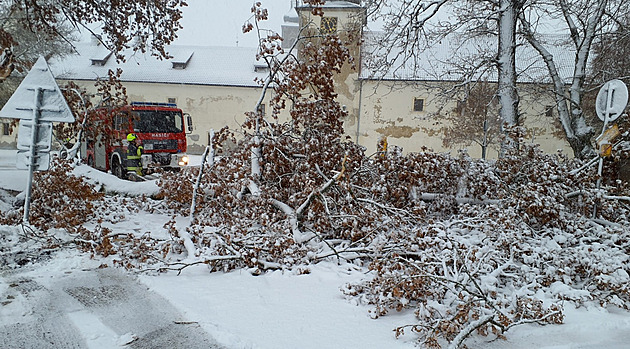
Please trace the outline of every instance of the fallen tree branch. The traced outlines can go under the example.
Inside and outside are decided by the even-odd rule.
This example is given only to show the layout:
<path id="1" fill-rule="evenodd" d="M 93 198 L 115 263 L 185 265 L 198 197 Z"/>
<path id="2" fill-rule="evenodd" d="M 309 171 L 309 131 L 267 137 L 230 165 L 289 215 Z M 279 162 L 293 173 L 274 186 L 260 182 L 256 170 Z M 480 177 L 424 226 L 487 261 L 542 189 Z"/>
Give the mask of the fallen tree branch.
<path id="1" fill-rule="evenodd" d="M 615 196 L 603 195 L 602 198 L 604 199 L 615 200 L 630 201 L 630 197 L 626 196 Z"/>
<path id="2" fill-rule="evenodd" d="M 302 217 L 303 214 L 310 205 L 314 199 L 316 195 L 322 194 L 329 190 L 345 173 L 345 163 L 347 159 L 347 155 L 344 155 L 344 159 L 342 160 L 341 169 L 339 173 L 329 180 L 319 188 L 311 192 L 306 199 L 295 212 L 298 219 Z"/>
<path id="3" fill-rule="evenodd" d="M 340 254 L 347 253 L 354 253 L 358 255 L 355 258 L 365 257 L 360 253 L 369 253 L 373 252 L 372 250 L 365 248 L 360 247 L 358 248 L 349 248 L 339 251 L 332 249 L 332 252 L 325 253 L 319 254 L 315 256 L 315 259 L 322 259 L 335 255 L 339 258 Z M 354 258 L 348 257 L 340 257 L 347 260 Z"/>
<path id="4" fill-rule="evenodd" d="M 490 315 L 486 315 L 482 317 L 477 320 L 470 323 L 463 329 L 459 333 L 448 346 L 448 349 L 458 349 L 463 343 L 466 338 L 474 331 L 488 323 L 492 321 L 494 317 L 494 314 Z"/>
<path id="5" fill-rule="evenodd" d="M 591 166 L 595 164 L 601 158 L 598 156 L 594 158 L 581 167 L 570 172 L 568 172 L 572 175 L 574 175 Z"/>
<path id="6" fill-rule="evenodd" d="M 394 214 L 396 213 L 403 212 L 407 212 L 407 211 L 393 207 L 387 206 L 384 205 L 369 199 L 360 198 L 356 198 L 357 201 L 370 204 L 389 212 Z"/>
<path id="7" fill-rule="evenodd" d="M 191 262 L 185 262 L 165 263 L 165 266 L 153 268 L 144 269 L 140 270 L 141 272 L 148 271 L 161 271 L 159 272 L 168 271 L 178 271 L 177 275 L 180 275 L 182 271 L 186 268 L 196 265 L 203 264 L 209 264 L 213 262 L 227 260 L 235 260 L 242 259 L 242 256 L 230 255 L 224 256 L 212 256 L 199 260 Z"/>
<path id="8" fill-rule="evenodd" d="M 454 197 L 455 201 L 459 204 L 493 204 L 498 205 L 502 200 L 490 199 L 480 200 L 478 199 L 462 197 Z M 440 197 L 444 197 L 444 194 L 430 193 L 421 193 L 421 200 L 426 201 L 431 201 L 435 200 Z"/>
<path id="9" fill-rule="evenodd" d="M 210 161 L 209 165 L 211 168 L 214 164 L 214 151 L 213 146 L 214 130 L 210 130 L 210 136 L 209 145 L 205 148 L 200 166 L 199 173 L 193 187 L 192 198 L 191 203 L 190 214 L 191 222 L 195 219 L 196 200 L 197 194 L 200 186 L 201 180 L 203 176 L 204 170 L 208 155 L 210 155 Z"/>
<path id="10" fill-rule="evenodd" d="M 316 196 L 323 194 L 327 191 L 344 175 L 345 169 L 345 163 L 347 159 L 347 155 L 345 155 L 341 165 L 341 171 L 336 175 L 325 183 L 319 188 L 312 191 L 298 208 L 294 209 L 287 204 L 276 199 L 271 199 L 271 204 L 286 214 L 289 218 L 294 241 L 298 243 L 302 243 L 308 241 L 311 237 L 301 232 L 299 228 L 299 223 L 304 213 L 310 205 Z"/>
<path id="11" fill-rule="evenodd" d="M 518 321 L 511 324 L 504 328 L 504 327 L 494 321 L 491 322 L 501 328 L 504 333 L 506 331 L 513 327 L 520 325 L 532 323 L 535 323 L 539 325 L 547 325 L 544 321 L 551 317 L 558 315 L 563 313 L 560 311 L 554 311 L 550 313 L 549 313 L 542 317 L 534 319 L 527 319 Z"/>
<path id="12" fill-rule="evenodd" d="M 599 218 L 594 218 L 589 220 L 589 222 L 591 222 L 591 224 L 597 224 L 601 226 L 605 226 L 619 228 L 624 227 L 620 224 L 612 222 Z"/>
<path id="13" fill-rule="evenodd" d="M 601 197 L 602 199 L 613 200 L 630 201 L 630 197 L 626 196 L 603 195 L 602 195 Z M 581 190 L 577 190 L 579 191 L 575 191 L 565 194 L 566 199 L 567 198 L 571 198 L 577 196 L 586 194 L 585 193 L 585 191 Z"/>

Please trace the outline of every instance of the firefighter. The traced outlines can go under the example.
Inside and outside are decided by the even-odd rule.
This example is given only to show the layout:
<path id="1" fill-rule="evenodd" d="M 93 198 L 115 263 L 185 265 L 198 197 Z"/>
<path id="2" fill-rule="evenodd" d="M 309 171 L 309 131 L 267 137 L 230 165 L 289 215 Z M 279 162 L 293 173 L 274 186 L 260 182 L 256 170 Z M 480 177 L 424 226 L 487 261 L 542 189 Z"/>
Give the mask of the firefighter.
<path id="1" fill-rule="evenodd" d="M 142 165 L 141 156 L 143 152 L 143 147 L 140 140 L 135 134 L 131 133 L 127 135 L 128 146 L 127 147 L 127 156 L 126 167 L 128 173 L 134 173 L 139 176 L 142 176 Z"/>

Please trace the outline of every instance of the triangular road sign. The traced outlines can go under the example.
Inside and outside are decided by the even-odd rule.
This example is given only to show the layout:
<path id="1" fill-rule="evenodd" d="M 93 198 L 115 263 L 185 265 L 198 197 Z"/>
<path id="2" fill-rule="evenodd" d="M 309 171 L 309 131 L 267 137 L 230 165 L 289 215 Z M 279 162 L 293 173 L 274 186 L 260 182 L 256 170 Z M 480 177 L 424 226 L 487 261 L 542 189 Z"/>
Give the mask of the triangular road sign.
<path id="1" fill-rule="evenodd" d="M 7 102 L 0 111 L 0 118 L 34 119 L 34 110 L 37 106 L 40 113 L 38 121 L 63 122 L 74 122 L 75 119 L 62 94 L 46 61 L 44 57 L 40 56 L 25 78 Z M 39 88 L 42 92 L 42 98 L 38 106 L 35 97 Z"/>

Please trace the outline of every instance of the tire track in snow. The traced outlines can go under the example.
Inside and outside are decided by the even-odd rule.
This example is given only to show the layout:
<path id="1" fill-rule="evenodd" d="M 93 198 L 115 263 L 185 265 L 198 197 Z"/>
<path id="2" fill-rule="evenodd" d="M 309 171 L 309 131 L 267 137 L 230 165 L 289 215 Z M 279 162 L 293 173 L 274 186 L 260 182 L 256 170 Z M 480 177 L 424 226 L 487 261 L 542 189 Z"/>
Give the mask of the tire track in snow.
<path id="1" fill-rule="evenodd" d="M 0 348 L 107 348 L 120 347 L 140 349 L 147 348 L 221 348 L 198 324 L 186 321 L 168 301 L 148 289 L 134 278 L 119 269 L 109 268 L 89 271 L 76 272 L 53 281 L 47 289 L 30 279 L 18 279 L 9 282 L 16 285 L 12 292 L 25 294 L 22 301 L 29 305 L 32 314 L 0 328 Z"/>
<path id="2" fill-rule="evenodd" d="M 2 305 L 1 314 L 3 318 L 0 327 L 0 348 L 7 349 L 31 349 L 64 348 L 85 348 L 83 339 L 75 329 L 63 310 L 58 307 L 49 290 L 30 279 L 19 278 L 9 282 L 8 288 L 2 298 L 7 300 Z M 14 319 L 13 323 L 9 322 Z"/>
<path id="3" fill-rule="evenodd" d="M 86 274 L 83 278 L 79 278 L 68 284 L 60 285 L 59 289 L 63 289 L 65 294 L 71 297 L 74 302 L 98 317 L 102 324 L 124 339 L 131 337 L 138 337 L 127 347 L 132 348 L 218 348 L 216 342 L 212 339 L 197 325 L 180 325 L 176 323 L 184 320 L 175 308 L 167 300 L 152 292 L 148 291 L 147 287 L 119 269 L 109 268 Z"/>

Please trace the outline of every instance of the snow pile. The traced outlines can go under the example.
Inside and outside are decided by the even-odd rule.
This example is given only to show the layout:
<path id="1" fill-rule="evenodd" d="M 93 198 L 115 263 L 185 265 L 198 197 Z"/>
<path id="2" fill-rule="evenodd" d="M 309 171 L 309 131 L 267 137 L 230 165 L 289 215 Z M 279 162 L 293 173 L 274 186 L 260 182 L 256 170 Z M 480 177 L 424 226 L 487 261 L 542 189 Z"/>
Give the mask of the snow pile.
<path id="1" fill-rule="evenodd" d="M 626 189 L 622 186 L 605 188 L 615 199 L 596 188 L 593 168 L 580 171 L 581 163 L 559 155 L 546 155 L 535 147 L 522 146 L 521 150 L 493 163 L 426 152 L 404 156 L 395 149 L 377 158 L 363 159 L 348 145 L 310 147 L 299 152 L 309 158 L 343 157 L 324 153 L 334 150 L 350 154 L 338 165 L 347 176 L 335 183 L 333 191 L 317 190 L 317 199 L 310 201 L 311 190 L 325 188 L 332 175 L 327 176 L 325 171 L 290 170 L 282 174 L 269 163 L 266 168 L 287 184 L 272 188 L 273 180 L 263 181 L 257 196 L 236 190 L 248 175 L 229 158 L 218 161 L 202 183 L 203 203 L 198 207 L 197 218 L 188 230 L 196 247 L 195 258 L 208 264 L 213 271 L 247 267 L 254 275 L 270 269 L 306 270 L 304 265 L 324 260 L 353 261 L 374 271 L 373 279 L 346 285 L 343 291 L 348 297 L 373 306 L 372 317 L 380 317 L 394 310 L 414 310 L 417 322 L 398 326 L 397 334 L 416 332 L 424 346 L 460 345 L 471 332 L 502 338 L 507 330 L 526 323 L 557 324 L 564 322 L 564 303 L 612 305 L 627 309 L 630 304 L 628 281 L 630 238 Z M 301 202 L 311 205 L 299 219 L 298 230 L 312 233 L 307 241 L 295 241 L 289 210 L 278 209 L 277 201 L 288 202 L 295 208 Z M 164 265 L 165 269 L 184 269 L 187 263 Z M 293 183 L 307 184 L 314 189 L 300 191 Z M 183 245 L 181 237 L 174 232 L 175 241 Z M 264 150 L 280 153 L 277 149 L 265 146 Z M 596 206 L 598 219 L 590 219 Z M 165 178 L 165 183 L 183 181 Z M 238 169 L 238 175 L 224 176 Z"/>

